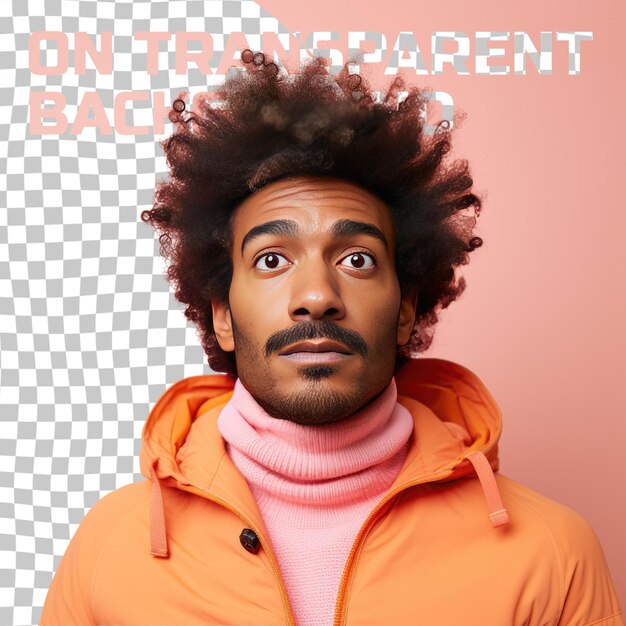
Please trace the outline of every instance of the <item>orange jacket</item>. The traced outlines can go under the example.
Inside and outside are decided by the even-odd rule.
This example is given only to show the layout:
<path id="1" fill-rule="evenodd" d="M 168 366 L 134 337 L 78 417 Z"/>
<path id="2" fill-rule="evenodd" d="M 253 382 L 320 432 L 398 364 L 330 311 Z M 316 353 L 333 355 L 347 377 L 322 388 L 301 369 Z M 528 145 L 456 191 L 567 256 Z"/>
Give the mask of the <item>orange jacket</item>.
<path id="1" fill-rule="evenodd" d="M 501 429 L 500 410 L 482 382 L 468 369 L 446 360 L 422 358 L 409 362 L 396 377 L 400 402 L 410 410 L 416 423 L 407 459 L 390 491 L 365 520 L 352 547 L 337 598 L 335 624 L 365 625 L 492 626 L 624 626 L 601 546 L 589 525 L 580 515 L 497 473 L 497 444 Z M 114 490 L 93 506 L 76 532 L 51 583 L 40 624 L 293 624 L 290 606 L 264 523 L 246 482 L 230 460 L 216 426 L 216 417 L 231 394 L 232 382 L 223 375 L 187 377 L 170 387 L 153 408 L 144 427 L 140 463 L 147 480 Z M 244 549 L 239 537 L 244 527 L 254 530 L 262 547 L 256 554 Z"/>

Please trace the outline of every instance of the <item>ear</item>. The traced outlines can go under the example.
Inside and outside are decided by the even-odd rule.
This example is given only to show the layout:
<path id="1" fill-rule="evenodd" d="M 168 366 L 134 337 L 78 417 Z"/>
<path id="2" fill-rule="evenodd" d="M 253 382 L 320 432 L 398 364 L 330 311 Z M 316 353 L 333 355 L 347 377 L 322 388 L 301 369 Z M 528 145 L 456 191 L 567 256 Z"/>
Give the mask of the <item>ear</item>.
<path id="1" fill-rule="evenodd" d="M 415 323 L 417 300 L 417 294 L 408 294 L 402 297 L 398 319 L 397 340 L 397 345 L 402 346 L 408 342 Z"/>
<path id="2" fill-rule="evenodd" d="M 213 325 L 218 343 L 224 352 L 230 352 L 234 351 L 234 342 L 232 328 L 232 320 L 229 306 L 225 303 L 211 301 L 213 320 Z"/>

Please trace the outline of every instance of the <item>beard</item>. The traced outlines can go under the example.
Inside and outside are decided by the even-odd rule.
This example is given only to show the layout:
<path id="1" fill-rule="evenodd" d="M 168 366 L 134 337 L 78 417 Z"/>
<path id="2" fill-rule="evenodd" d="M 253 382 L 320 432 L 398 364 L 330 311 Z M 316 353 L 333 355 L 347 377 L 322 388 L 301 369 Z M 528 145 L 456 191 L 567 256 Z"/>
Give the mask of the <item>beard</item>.
<path id="1" fill-rule="evenodd" d="M 347 417 L 366 404 L 368 400 L 363 401 L 363 390 L 357 389 L 348 394 L 330 390 L 318 379 L 310 379 L 304 391 L 282 394 L 275 386 L 269 387 L 262 397 L 255 398 L 268 414 L 278 419 L 283 419 L 304 425 L 319 425 L 338 421 Z"/>
<path id="2" fill-rule="evenodd" d="M 368 347 L 364 339 L 353 331 L 343 329 L 328 321 L 303 323 L 272 335 L 267 341 L 263 349 L 256 346 L 253 340 L 238 328 L 235 320 L 231 317 L 238 376 L 243 384 L 263 409 L 274 418 L 287 420 L 304 425 L 320 425 L 339 421 L 359 410 L 381 393 L 393 376 L 393 366 L 395 351 L 392 357 L 389 376 L 379 388 L 373 386 L 366 376 L 358 376 L 345 392 L 334 390 L 328 380 L 338 371 L 334 365 L 317 365 L 301 366 L 296 370 L 301 379 L 307 383 L 302 387 L 281 392 L 279 383 L 269 364 L 269 360 L 275 352 L 295 341 L 324 337 L 328 337 L 342 342 L 354 351 L 355 357 L 363 359 L 365 370 Z"/>

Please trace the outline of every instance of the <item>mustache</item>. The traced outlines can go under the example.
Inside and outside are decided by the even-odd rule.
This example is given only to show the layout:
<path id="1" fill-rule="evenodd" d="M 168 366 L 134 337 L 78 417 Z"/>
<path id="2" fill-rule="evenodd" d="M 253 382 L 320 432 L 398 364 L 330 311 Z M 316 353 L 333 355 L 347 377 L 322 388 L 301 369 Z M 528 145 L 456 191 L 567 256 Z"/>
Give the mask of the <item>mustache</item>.
<path id="1" fill-rule="evenodd" d="M 324 320 L 320 322 L 302 322 L 290 328 L 273 333 L 266 342 L 264 351 L 267 358 L 271 353 L 286 347 L 296 342 L 314 339 L 328 339 L 341 342 L 353 352 L 365 357 L 368 352 L 367 344 L 361 335 L 355 331 L 349 330 L 336 325 L 328 320 Z"/>

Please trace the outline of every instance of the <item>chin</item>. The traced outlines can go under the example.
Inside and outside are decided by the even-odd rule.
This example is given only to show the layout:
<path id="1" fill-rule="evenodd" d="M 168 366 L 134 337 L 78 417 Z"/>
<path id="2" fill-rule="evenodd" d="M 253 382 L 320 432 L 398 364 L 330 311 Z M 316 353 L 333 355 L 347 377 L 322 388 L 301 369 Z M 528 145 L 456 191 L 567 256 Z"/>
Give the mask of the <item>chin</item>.
<path id="1" fill-rule="evenodd" d="M 305 380 L 316 381 L 329 378 L 337 373 L 337 368 L 329 365 L 315 365 L 311 366 L 298 368 L 298 375 Z"/>
<path id="2" fill-rule="evenodd" d="M 297 382 L 276 388 L 258 400 L 269 414 L 276 418 L 283 419 L 304 425 L 320 425 L 339 421 L 349 416 L 367 404 L 371 395 L 360 380 L 340 380 L 327 371 L 328 366 L 316 366 L 301 368 L 307 372 Z"/>

